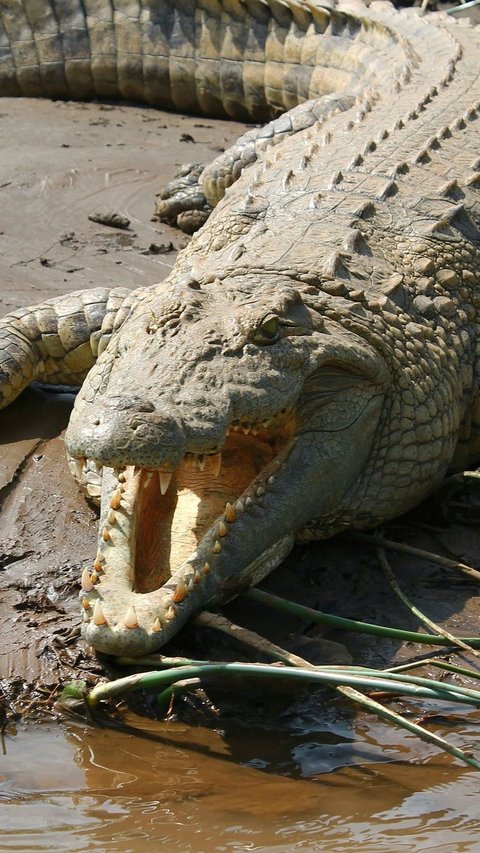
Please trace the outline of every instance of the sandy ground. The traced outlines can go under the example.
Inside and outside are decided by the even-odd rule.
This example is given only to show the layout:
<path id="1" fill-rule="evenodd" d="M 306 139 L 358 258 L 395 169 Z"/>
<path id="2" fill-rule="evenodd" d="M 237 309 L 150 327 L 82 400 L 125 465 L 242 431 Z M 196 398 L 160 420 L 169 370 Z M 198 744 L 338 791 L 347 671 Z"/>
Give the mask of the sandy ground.
<path id="1" fill-rule="evenodd" d="M 100 284 L 136 287 L 161 280 L 169 273 L 177 250 L 186 244 L 186 236 L 151 220 L 155 193 L 183 162 L 208 162 L 243 131 L 243 125 L 174 115 L 137 107 L 5 99 L 0 102 L 0 313 L 59 294 Z M 66 468 L 62 438 L 72 401 L 67 394 L 50 395 L 31 389 L 9 409 L 0 414 L 0 680 L 5 698 L 22 696 L 19 707 L 48 694 L 60 682 L 77 675 L 93 677 L 101 670 L 79 639 L 78 585 L 82 567 L 91 565 L 96 539 L 96 514 L 79 493 Z M 285 566 L 268 582 L 273 590 L 329 612 L 417 629 L 419 621 L 399 605 L 379 569 L 373 549 L 344 538 L 295 550 Z M 477 634 L 478 594 L 474 583 L 433 563 L 394 556 L 392 560 L 404 588 L 412 593 L 417 604 L 458 633 Z M 428 510 L 423 526 L 416 517 L 391 526 L 388 535 L 479 566 L 478 539 L 475 526 L 444 522 L 439 510 Z M 250 605 L 233 604 L 230 615 L 254 629 L 260 625 L 277 641 L 296 644 L 300 652 L 315 659 L 326 652 L 313 629 L 302 640 L 299 622 L 288 618 L 268 618 Z M 356 659 L 384 665 L 390 660 L 421 654 L 425 650 L 366 637 L 329 634 L 348 644 Z M 95 224 L 87 216 L 97 211 L 114 210 L 132 219 L 126 232 Z M 185 638 L 188 646 L 197 642 L 197 651 L 208 653 L 208 631 Z M 473 510 L 459 508 L 457 514 L 470 517 Z"/>

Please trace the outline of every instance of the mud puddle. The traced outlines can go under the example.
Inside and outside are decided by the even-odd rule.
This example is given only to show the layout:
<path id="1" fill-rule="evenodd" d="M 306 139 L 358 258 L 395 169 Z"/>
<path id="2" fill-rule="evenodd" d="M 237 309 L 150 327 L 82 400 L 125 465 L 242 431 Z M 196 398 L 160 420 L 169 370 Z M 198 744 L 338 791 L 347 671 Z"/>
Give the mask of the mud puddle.
<path id="1" fill-rule="evenodd" d="M 254 694 L 244 687 L 226 703 L 185 713 L 181 705 L 173 711 L 190 722 L 154 722 L 129 714 L 125 720 L 139 731 L 133 733 L 60 721 L 45 724 L 17 723 L 17 731 L 5 734 L 5 755 L 0 754 L 0 851 L 180 851 L 325 851 L 474 853 L 478 848 L 478 774 L 367 715 L 355 713 L 327 694 L 309 691 L 283 697 Z M 54 295 L 103 283 L 136 287 L 165 278 L 186 237 L 150 220 L 154 193 L 182 162 L 206 162 L 241 133 L 240 125 L 162 114 L 149 109 L 107 105 L 5 100 L 1 101 L 0 260 L 0 314 Z M 69 396 L 30 391 L 0 418 L 0 683 L 6 700 L 11 692 L 23 711 L 32 699 L 48 701 L 59 682 L 76 676 L 96 678 L 100 669 L 79 640 L 77 589 L 82 567 L 91 564 L 96 538 L 96 515 L 79 494 L 64 463 L 62 436 L 72 402 Z M 417 621 L 400 607 L 379 570 L 373 551 L 344 539 L 296 550 L 285 567 L 270 580 L 272 590 L 333 613 L 418 630 Z M 391 559 L 403 587 L 415 596 L 415 603 L 458 634 L 478 634 L 478 585 L 435 565 L 397 556 Z M 440 521 L 432 527 L 397 522 L 390 536 L 479 566 L 477 527 Z M 464 749 L 479 743 L 480 717 L 476 711 L 395 705 Z M 348 645 L 356 661 L 383 667 L 424 651 L 366 637 L 329 636 Z M 299 625 L 238 604 L 230 616 L 252 629 L 269 625 L 271 638 L 280 643 L 299 630 Z M 112 209 L 131 218 L 129 231 L 113 230 L 87 219 L 98 209 Z M 148 252 L 151 243 L 174 247 L 167 253 Z"/>

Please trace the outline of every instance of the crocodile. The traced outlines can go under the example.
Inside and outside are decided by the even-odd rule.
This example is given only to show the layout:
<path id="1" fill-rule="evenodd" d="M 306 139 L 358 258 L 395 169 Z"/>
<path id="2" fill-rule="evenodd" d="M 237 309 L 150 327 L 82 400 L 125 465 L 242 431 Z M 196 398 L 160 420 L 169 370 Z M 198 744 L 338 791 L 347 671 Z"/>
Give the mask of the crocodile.
<path id="1" fill-rule="evenodd" d="M 425 16 L 396 10 L 388 2 L 328 4 L 304 0 L 73 0 L 62 6 L 42 0 L 2 0 L 0 22 L 0 94 L 64 98 L 127 98 L 168 108 L 262 122 L 208 168 L 187 168 L 162 196 L 159 214 L 193 229 L 203 221 L 164 282 L 134 291 L 96 287 L 14 311 L 0 321 L 0 406 L 6 406 L 32 381 L 81 385 L 65 438 L 71 471 L 89 495 L 100 503 L 98 550 L 92 566 L 80 577 L 83 636 L 96 650 L 113 655 L 138 655 L 158 649 L 176 634 L 192 614 L 214 601 L 224 602 L 273 571 L 296 542 L 321 540 L 343 530 L 372 527 L 415 506 L 439 484 L 447 471 L 471 464 L 480 454 L 480 418 L 477 317 L 480 300 L 478 265 L 480 254 L 480 30 L 444 15 Z"/>

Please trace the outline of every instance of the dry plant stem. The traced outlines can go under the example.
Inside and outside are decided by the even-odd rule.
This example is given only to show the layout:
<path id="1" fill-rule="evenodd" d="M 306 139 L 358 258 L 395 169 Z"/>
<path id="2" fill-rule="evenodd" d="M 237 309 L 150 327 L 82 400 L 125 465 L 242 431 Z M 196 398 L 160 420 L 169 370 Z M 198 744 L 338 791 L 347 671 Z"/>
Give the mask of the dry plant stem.
<path id="1" fill-rule="evenodd" d="M 451 643 L 472 655 L 476 658 L 480 660 L 480 652 L 460 639 L 456 637 L 433 621 L 414 605 L 401 589 L 389 564 L 383 548 L 377 548 L 377 555 L 381 566 L 385 574 L 390 585 L 397 596 L 414 615 L 421 620 L 424 625 L 442 636 Z"/>
<path id="2" fill-rule="evenodd" d="M 272 643 L 254 632 L 237 625 L 224 617 L 217 614 L 203 612 L 197 616 L 195 621 L 199 624 L 215 628 L 238 640 L 239 640 L 269 656 L 289 665 L 318 671 L 320 668 L 299 656 L 292 653 Z M 342 686 L 336 686 L 336 691 L 350 698 Z M 357 692 L 359 697 L 364 695 L 361 692 Z"/>
<path id="3" fill-rule="evenodd" d="M 480 771 L 480 763 L 476 761 L 472 755 L 461 750 L 450 744 L 447 740 L 408 720 L 390 709 L 385 707 L 369 697 L 366 697 L 353 688 L 349 687 L 344 687 L 343 691 L 348 697 L 392 723 L 410 731 L 423 740 L 433 744 L 474 768 Z"/>
<path id="4" fill-rule="evenodd" d="M 257 633 L 233 623 L 225 617 L 218 614 L 206 612 L 202 612 L 195 617 L 195 623 L 202 626 L 216 629 L 270 657 L 292 666 L 316 669 L 314 665 L 299 656 L 289 652 L 264 638 Z"/>
<path id="5" fill-rule="evenodd" d="M 460 562 L 420 549 L 401 543 L 386 539 L 378 535 L 355 532 L 351 537 L 383 548 L 401 553 L 412 555 L 424 560 L 432 562 L 447 568 L 453 568 L 474 579 L 480 582 L 480 572 Z"/>
<path id="6" fill-rule="evenodd" d="M 480 679 L 480 672 L 463 667 L 461 667 L 445 662 L 439 660 L 435 658 L 426 658 L 419 661 L 414 661 L 385 669 L 384 672 L 399 673 L 412 669 L 422 668 L 426 666 L 432 666 L 449 672 L 453 672 L 476 680 Z"/>

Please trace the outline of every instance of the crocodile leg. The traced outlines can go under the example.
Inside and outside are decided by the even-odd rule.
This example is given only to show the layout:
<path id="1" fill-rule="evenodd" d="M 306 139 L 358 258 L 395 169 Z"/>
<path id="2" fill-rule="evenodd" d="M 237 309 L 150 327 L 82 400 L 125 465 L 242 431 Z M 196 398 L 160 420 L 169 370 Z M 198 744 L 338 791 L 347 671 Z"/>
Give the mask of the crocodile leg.
<path id="1" fill-rule="evenodd" d="M 273 147 L 287 138 L 316 124 L 318 131 L 329 117 L 349 109 L 355 104 L 355 98 L 350 95 L 335 93 L 301 103 L 286 113 L 262 126 L 250 129 L 237 140 L 235 144 L 204 168 L 197 164 L 183 165 L 177 174 L 160 192 L 160 199 L 156 204 L 155 215 L 161 221 L 178 227 L 191 235 L 202 226 L 215 206 L 223 197 L 227 188 L 237 180 L 245 168 L 268 156 Z"/>
<path id="2" fill-rule="evenodd" d="M 17 309 L 0 320 L 0 409 L 11 403 L 31 382 L 36 380 L 50 384 L 80 385 L 101 351 L 105 348 L 113 328 L 118 326 L 119 310 L 130 293 L 124 288 L 96 288 L 54 298 L 34 306 Z"/>

